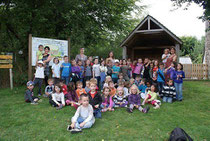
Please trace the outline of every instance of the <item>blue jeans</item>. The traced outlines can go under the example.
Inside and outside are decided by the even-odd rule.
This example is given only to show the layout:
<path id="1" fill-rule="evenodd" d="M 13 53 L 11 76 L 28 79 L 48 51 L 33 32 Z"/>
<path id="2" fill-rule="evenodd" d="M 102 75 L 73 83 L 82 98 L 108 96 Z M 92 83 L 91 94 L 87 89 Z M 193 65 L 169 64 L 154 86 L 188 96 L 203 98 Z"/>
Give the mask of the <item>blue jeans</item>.
<path id="1" fill-rule="evenodd" d="M 101 110 L 100 109 L 96 109 L 95 108 L 94 113 L 95 118 L 101 118 Z"/>
<path id="2" fill-rule="evenodd" d="M 80 127 L 80 124 L 86 119 L 81 118 L 83 117 L 78 117 L 76 124 L 75 123 L 76 128 L 81 129 L 85 128 L 89 128 L 92 127 L 92 126 L 94 122 L 92 121 L 87 122 L 83 127 Z"/>
<path id="3" fill-rule="evenodd" d="M 159 95 L 161 92 L 162 94 L 162 90 L 163 88 L 164 82 L 158 82 Z"/>
<path id="4" fill-rule="evenodd" d="M 69 83 L 69 76 L 62 76 L 62 80 L 64 80 L 66 85 L 70 84 Z"/>
<path id="5" fill-rule="evenodd" d="M 173 103 L 172 102 L 173 99 L 170 97 L 163 97 L 163 102 Z"/>
<path id="6" fill-rule="evenodd" d="M 182 92 L 182 87 L 183 83 L 174 83 L 174 84 L 176 91 L 176 99 L 178 100 L 182 100 L 183 99 Z"/>

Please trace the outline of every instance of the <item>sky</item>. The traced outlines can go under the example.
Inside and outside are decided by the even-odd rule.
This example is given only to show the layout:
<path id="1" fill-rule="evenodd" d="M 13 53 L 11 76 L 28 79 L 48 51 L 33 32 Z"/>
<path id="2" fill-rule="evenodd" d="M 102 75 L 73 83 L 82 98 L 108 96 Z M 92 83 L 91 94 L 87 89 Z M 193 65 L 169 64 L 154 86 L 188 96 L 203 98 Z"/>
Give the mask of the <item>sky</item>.
<path id="1" fill-rule="evenodd" d="M 184 7 L 180 8 L 175 10 L 175 8 L 172 4 L 171 0 L 142 0 L 143 4 L 143 5 L 147 5 L 146 11 L 145 12 L 146 14 L 150 14 L 152 16 L 165 26 L 171 31 L 178 36 L 195 36 L 199 39 L 201 39 L 202 36 L 205 36 L 205 23 L 200 19 L 197 18 L 200 16 L 202 16 L 203 11 L 202 7 L 193 3 L 188 7 L 188 10 L 184 10 Z"/>

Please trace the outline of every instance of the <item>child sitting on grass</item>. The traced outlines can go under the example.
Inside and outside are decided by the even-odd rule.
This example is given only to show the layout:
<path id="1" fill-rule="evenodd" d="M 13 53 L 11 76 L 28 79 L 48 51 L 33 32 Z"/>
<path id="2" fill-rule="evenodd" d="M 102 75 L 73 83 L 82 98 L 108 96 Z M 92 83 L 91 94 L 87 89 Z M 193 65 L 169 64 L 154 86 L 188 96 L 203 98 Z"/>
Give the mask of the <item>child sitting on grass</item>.
<path id="1" fill-rule="evenodd" d="M 109 84 L 109 88 L 111 89 L 110 96 L 113 97 L 116 93 L 116 89 L 113 81 L 110 81 Z"/>
<path id="2" fill-rule="evenodd" d="M 70 105 L 76 108 L 77 109 L 79 105 L 78 101 L 79 101 L 78 97 L 75 90 L 75 86 L 74 82 L 70 82 L 68 86 L 68 92 L 65 96 L 66 100 L 66 105 Z"/>
<path id="3" fill-rule="evenodd" d="M 82 93 L 86 94 L 86 92 L 84 88 L 83 87 L 83 83 L 81 81 L 77 81 L 76 85 L 77 87 L 76 93 L 79 98 Z"/>
<path id="4" fill-rule="evenodd" d="M 144 113 L 147 113 L 149 111 L 149 107 L 148 106 L 144 108 L 141 106 L 141 99 L 139 94 L 139 90 L 137 86 L 135 84 L 131 86 L 130 91 L 130 95 L 128 97 L 129 108 L 127 108 L 127 111 L 130 113 L 132 113 L 134 108 L 136 108 L 140 111 Z"/>
<path id="5" fill-rule="evenodd" d="M 127 99 L 126 95 L 124 95 L 124 92 L 123 87 L 118 87 L 117 89 L 117 93 L 113 98 L 114 103 L 114 107 L 127 107 L 128 102 Z"/>
<path id="6" fill-rule="evenodd" d="M 89 103 L 89 99 L 88 95 L 84 94 L 81 94 L 80 97 L 81 106 L 79 106 L 75 114 L 72 118 L 72 122 L 71 125 L 68 125 L 67 130 L 71 132 L 72 133 L 77 133 L 82 131 L 82 129 L 87 128 L 91 128 L 95 121 L 95 119 L 93 115 L 93 108 Z"/>
<path id="7" fill-rule="evenodd" d="M 163 88 L 162 92 L 160 96 L 163 97 L 163 102 L 165 102 L 172 103 L 176 98 L 176 91 L 174 86 L 173 85 L 173 80 L 169 79 L 167 81 L 167 85 L 164 85 Z"/>
<path id="8" fill-rule="evenodd" d="M 109 87 L 109 82 L 113 80 L 112 79 L 111 76 L 107 75 L 109 76 L 106 76 L 104 85 L 102 86 L 105 87 Z"/>
<path id="9" fill-rule="evenodd" d="M 102 112 L 106 112 L 107 110 L 112 111 L 114 111 L 112 97 L 110 95 L 110 91 L 111 91 L 108 87 L 104 87 L 103 91 L 102 100 L 102 104 L 99 106 L 102 108 Z"/>
<path id="10" fill-rule="evenodd" d="M 54 84 L 53 86 L 54 82 L 53 79 L 48 79 L 48 85 L 45 89 L 45 95 L 44 93 L 43 97 L 49 97 L 49 95 L 51 95 L 53 93 L 54 89 Z"/>
<path id="11" fill-rule="evenodd" d="M 67 85 L 63 83 L 65 82 L 62 80 L 61 79 L 60 83 L 59 83 L 62 89 L 63 94 L 66 95 L 68 92 Z"/>
<path id="12" fill-rule="evenodd" d="M 157 93 L 155 91 L 155 85 L 151 85 L 151 91 L 149 91 L 147 95 L 142 104 L 143 106 L 146 102 L 147 103 L 151 104 L 155 106 L 154 109 L 156 109 L 160 108 L 161 103 L 158 99 L 157 101 Z"/>
<path id="13" fill-rule="evenodd" d="M 102 98 L 100 94 L 98 93 L 96 89 L 97 85 L 95 82 L 91 81 L 90 82 L 90 89 L 91 89 L 89 93 L 86 95 L 88 95 L 90 104 L 93 106 L 94 112 L 94 116 L 97 118 L 101 118 L 101 113 L 100 106 L 102 102 Z"/>
<path id="14" fill-rule="evenodd" d="M 145 81 L 147 80 L 143 79 L 142 79 L 138 87 L 141 92 L 141 94 L 140 94 L 142 99 L 145 99 L 147 93 L 146 92 L 147 86 L 145 85 Z"/>
<path id="15" fill-rule="evenodd" d="M 57 85 L 55 85 L 55 89 L 53 94 L 49 97 L 49 102 L 54 108 L 55 106 L 57 110 L 62 109 L 63 106 L 64 108 L 65 104 L 64 94 L 63 94 L 61 86 Z"/>
<path id="16" fill-rule="evenodd" d="M 32 81 L 28 81 L 27 84 L 27 89 L 25 93 L 25 97 L 24 95 L 25 99 L 25 103 L 26 102 L 33 104 L 34 105 L 39 103 L 36 103 L 40 100 L 39 99 L 38 97 L 34 97 L 33 94 L 34 83 Z"/>

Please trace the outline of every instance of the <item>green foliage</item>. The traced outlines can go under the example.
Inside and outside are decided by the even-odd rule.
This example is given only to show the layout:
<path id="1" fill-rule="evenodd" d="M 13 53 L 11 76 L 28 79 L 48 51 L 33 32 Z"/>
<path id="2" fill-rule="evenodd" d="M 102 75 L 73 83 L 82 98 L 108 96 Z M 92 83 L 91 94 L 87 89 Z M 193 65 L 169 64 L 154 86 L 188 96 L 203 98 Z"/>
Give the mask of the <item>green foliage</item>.
<path id="1" fill-rule="evenodd" d="M 201 41 L 200 39 L 199 41 L 196 37 L 188 36 L 184 36 L 182 37 L 181 38 L 182 42 L 183 40 L 183 44 L 181 50 L 181 54 L 179 55 L 184 56 L 190 56 L 191 60 L 192 58 L 193 63 L 202 63 L 203 53 L 204 53 L 205 41 L 205 37 L 202 37 Z"/>
<path id="2" fill-rule="evenodd" d="M 25 87 L 17 87 L 12 91 L 8 89 L 0 89 L 0 136 L 1 140 L 45 140 L 80 141 L 103 141 L 117 140 L 122 141 L 164 141 L 168 140 L 170 133 L 174 128 L 179 127 L 183 128 L 195 141 L 210 141 L 209 131 L 210 119 L 209 109 L 210 103 L 209 104 L 210 94 L 210 81 L 188 81 L 184 83 L 184 88 L 183 92 L 184 100 L 181 102 L 176 102 L 171 104 L 167 103 L 162 103 L 161 108 L 156 110 L 150 105 L 147 105 L 151 108 L 148 114 L 144 114 L 135 109 L 133 113 L 128 113 L 125 108 L 117 109 L 113 112 L 102 113 L 102 119 L 96 119 L 96 121 L 92 128 L 83 130 L 83 132 L 78 134 L 71 134 L 66 130 L 67 126 L 71 121 L 71 117 L 75 114 L 75 109 L 72 107 L 65 107 L 61 110 L 57 110 L 49 105 L 49 102 L 47 98 L 42 98 L 43 102 L 37 105 L 33 105 L 24 102 L 23 96 L 25 91 Z"/>
<path id="3" fill-rule="evenodd" d="M 122 49 L 118 46 L 123 39 L 137 24 L 139 20 L 133 18 L 131 14 L 133 12 L 141 16 L 141 12 L 144 7 L 136 5 L 136 0 L 105 1 L 101 0 L 29 0 L 2 0 L 0 3 L 0 52 L 12 52 L 20 58 L 19 60 L 25 63 L 16 62 L 15 69 L 17 69 L 16 64 L 21 65 L 22 70 L 17 70 L 22 72 L 27 70 L 28 54 L 28 35 L 31 34 L 35 37 L 62 39 L 66 40 L 69 36 L 71 39 L 71 58 L 74 58 L 79 52 L 79 48 L 86 47 L 86 55 L 106 57 L 109 51 L 114 51 L 116 57 L 121 57 Z M 19 49 L 23 51 L 23 56 L 18 56 Z"/>

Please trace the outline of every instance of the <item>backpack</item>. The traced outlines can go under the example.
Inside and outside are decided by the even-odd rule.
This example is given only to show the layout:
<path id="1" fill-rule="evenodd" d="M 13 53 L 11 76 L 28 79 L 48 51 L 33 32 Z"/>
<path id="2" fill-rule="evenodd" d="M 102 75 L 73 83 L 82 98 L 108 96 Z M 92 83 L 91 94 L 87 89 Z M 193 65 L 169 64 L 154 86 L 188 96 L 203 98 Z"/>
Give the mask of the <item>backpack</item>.
<path id="1" fill-rule="evenodd" d="M 193 139 L 181 128 L 177 128 L 179 127 L 176 128 L 171 132 L 170 137 L 168 141 L 193 141 Z"/>

